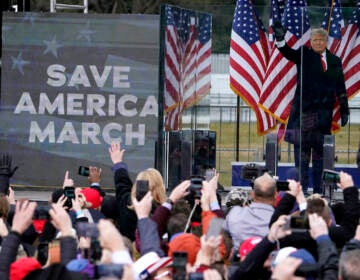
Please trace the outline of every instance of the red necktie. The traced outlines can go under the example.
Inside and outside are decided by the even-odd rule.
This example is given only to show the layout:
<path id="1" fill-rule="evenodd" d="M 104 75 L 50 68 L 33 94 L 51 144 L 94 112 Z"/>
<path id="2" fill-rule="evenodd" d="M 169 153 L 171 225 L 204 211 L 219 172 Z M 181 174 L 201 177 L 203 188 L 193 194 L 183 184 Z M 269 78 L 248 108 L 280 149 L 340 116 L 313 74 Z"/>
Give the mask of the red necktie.
<path id="1" fill-rule="evenodd" d="M 327 68 L 325 59 L 323 55 L 321 55 L 321 60 L 323 71 L 325 72 Z"/>

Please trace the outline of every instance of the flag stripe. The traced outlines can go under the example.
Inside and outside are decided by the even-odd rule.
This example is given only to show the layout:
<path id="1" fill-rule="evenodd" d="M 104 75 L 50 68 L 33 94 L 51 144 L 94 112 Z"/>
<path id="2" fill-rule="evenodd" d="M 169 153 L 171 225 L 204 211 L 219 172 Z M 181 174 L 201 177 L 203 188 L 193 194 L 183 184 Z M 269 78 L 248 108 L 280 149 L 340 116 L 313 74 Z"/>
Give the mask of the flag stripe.
<path id="1" fill-rule="evenodd" d="M 263 86 L 261 92 L 259 104 L 265 110 L 282 123 L 285 124 L 289 116 L 292 102 L 295 93 L 297 82 L 297 71 L 296 66 L 293 62 L 286 60 L 278 50 L 274 44 L 270 59 L 267 69 Z M 282 19 L 283 24 L 288 30 L 285 37 L 288 45 L 293 48 L 297 48 L 304 44 L 308 44 L 310 36 L 310 25 L 307 13 L 306 2 L 300 0 L 288 1 L 286 6 L 284 15 L 281 15 L 279 7 L 283 5 L 283 1 L 275 0 L 271 0 L 272 10 L 272 17 L 271 21 L 278 21 Z M 282 138 L 284 126 L 279 125 L 279 138 Z M 304 14 L 300 13 L 303 8 Z"/>
<path id="2" fill-rule="evenodd" d="M 181 116 L 184 110 L 195 104 L 204 96 L 210 92 L 211 75 L 211 15 L 204 13 L 198 13 L 193 11 L 172 6 L 166 4 L 165 9 L 166 24 L 165 43 L 165 70 L 164 85 L 165 129 L 168 130 L 176 130 L 181 129 Z"/>
<path id="3" fill-rule="evenodd" d="M 255 9 L 250 0 L 238 0 L 235 9 L 230 44 L 230 67 L 229 71 L 230 77 L 230 86 L 232 90 L 244 100 L 244 102 L 250 106 L 256 114 L 258 133 L 263 134 L 271 129 L 275 126 L 275 119 L 266 112 L 261 109 L 258 104 L 260 93 L 264 78 L 267 65 L 269 58 L 269 43 L 265 33 L 264 27 Z"/>

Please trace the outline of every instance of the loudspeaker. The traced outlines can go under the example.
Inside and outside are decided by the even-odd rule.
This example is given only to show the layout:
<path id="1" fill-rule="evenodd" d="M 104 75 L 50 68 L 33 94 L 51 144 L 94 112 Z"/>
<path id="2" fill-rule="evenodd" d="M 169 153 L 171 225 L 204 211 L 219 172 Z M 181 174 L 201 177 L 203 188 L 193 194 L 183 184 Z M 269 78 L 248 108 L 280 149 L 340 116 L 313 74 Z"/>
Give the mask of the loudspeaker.
<path id="1" fill-rule="evenodd" d="M 334 170 L 335 156 L 335 136 L 333 135 L 324 135 L 323 154 L 323 170 L 325 169 Z M 334 197 L 334 185 L 330 183 L 321 182 L 322 188 L 322 193 L 325 198 L 331 203 Z"/>
<path id="2" fill-rule="evenodd" d="M 167 187 L 171 190 L 175 187 L 182 181 L 190 178 L 191 175 L 200 175 L 204 176 L 207 168 L 216 168 L 216 131 L 198 130 L 194 131 L 190 130 L 184 130 L 182 131 L 173 131 L 169 132 L 168 142 L 168 178 Z"/>
<path id="3" fill-rule="evenodd" d="M 206 170 L 210 168 L 211 169 L 216 167 L 216 132 L 210 131 L 204 130 L 206 131 L 194 131 L 194 150 L 193 161 L 194 159 L 193 168 L 193 172 L 192 170 L 193 175 L 204 175 Z"/>
<path id="4" fill-rule="evenodd" d="M 323 154 L 323 169 L 328 169 L 332 170 L 334 169 L 335 155 L 335 136 L 333 135 L 324 135 Z"/>
<path id="5" fill-rule="evenodd" d="M 265 166 L 268 171 L 272 176 L 277 175 L 278 155 L 278 151 L 277 134 L 273 133 L 271 133 L 267 135 L 266 140 L 265 161 Z"/>

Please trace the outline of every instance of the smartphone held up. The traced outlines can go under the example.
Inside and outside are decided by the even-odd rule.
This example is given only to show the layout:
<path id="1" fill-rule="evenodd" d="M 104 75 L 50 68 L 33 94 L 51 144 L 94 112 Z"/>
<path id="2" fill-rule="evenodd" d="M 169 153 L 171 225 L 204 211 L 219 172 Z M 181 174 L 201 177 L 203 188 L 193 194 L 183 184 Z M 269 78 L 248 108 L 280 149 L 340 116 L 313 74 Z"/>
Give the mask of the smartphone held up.
<path id="1" fill-rule="evenodd" d="M 146 195 L 149 190 L 149 181 L 147 180 L 136 180 L 136 200 L 139 201 Z"/>

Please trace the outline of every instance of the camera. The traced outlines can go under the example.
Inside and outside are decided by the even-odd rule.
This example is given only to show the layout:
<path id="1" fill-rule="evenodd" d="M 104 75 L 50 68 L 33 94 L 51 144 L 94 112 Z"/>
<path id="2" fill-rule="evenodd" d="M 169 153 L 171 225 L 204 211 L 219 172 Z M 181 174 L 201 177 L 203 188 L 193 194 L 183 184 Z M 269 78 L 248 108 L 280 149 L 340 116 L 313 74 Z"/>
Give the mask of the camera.
<path id="1" fill-rule="evenodd" d="M 292 217 L 288 217 L 286 222 L 283 226 L 284 231 L 285 230 L 289 230 L 289 229 L 293 232 L 305 232 L 310 229 L 309 222 L 307 218 L 308 217 L 302 216 L 290 216 Z"/>
<path id="2" fill-rule="evenodd" d="M 289 183 L 290 182 L 286 181 L 277 180 L 276 183 L 276 190 L 279 191 L 288 191 L 289 189 Z"/>
<path id="3" fill-rule="evenodd" d="M 79 166 L 78 173 L 79 175 L 87 177 L 90 175 L 90 171 L 89 167 L 83 166 Z"/>
<path id="4" fill-rule="evenodd" d="M 244 165 L 241 170 L 241 179 L 246 180 L 253 180 L 262 175 L 266 172 L 268 171 L 266 167 L 253 163 L 249 163 L 249 164 Z"/>
<path id="5" fill-rule="evenodd" d="M 194 175 L 196 176 L 191 176 L 190 180 L 191 182 L 189 189 L 191 195 L 195 198 L 201 198 L 201 196 L 202 182 L 206 179 L 202 176 L 198 176 Z"/>
<path id="6" fill-rule="evenodd" d="M 339 172 L 333 171 L 334 170 L 324 169 L 323 172 L 323 176 L 322 178 L 325 183 L 339 183 L 340 181 L 340 177 Z"/>

